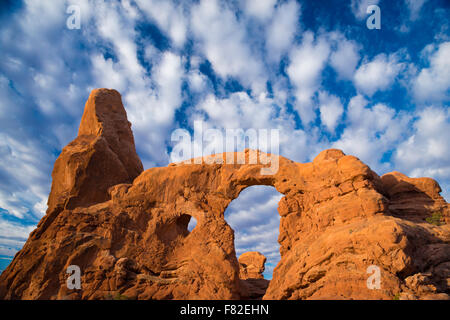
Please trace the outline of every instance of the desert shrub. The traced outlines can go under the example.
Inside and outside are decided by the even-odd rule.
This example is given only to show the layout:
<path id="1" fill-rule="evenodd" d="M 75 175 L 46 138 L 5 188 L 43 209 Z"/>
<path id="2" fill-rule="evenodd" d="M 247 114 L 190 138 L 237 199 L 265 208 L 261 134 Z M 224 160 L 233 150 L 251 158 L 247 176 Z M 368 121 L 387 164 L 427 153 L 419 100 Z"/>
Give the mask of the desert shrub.
<path id="1" fill-rule="evenodd" d="M 426 220 L 429 223 L 438 226 L 442 225 L 442 216 L 441 212 L 434 212 L 431 217 L 427 217 Z"/>

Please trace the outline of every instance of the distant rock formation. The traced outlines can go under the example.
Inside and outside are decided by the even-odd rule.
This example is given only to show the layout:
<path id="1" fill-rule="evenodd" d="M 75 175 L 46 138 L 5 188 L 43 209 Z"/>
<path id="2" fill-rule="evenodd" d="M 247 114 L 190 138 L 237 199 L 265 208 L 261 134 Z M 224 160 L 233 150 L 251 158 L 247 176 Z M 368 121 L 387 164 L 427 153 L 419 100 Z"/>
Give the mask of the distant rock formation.
<path id="1" fill-rule="evenodd" d="M 238 259 L 239 264 L 240 290 L 240 294 L 242 299 L 261 299 L 264 295 L 270 282 L 269 280 L 264 279 L 263 273 L 265 268 L 266 257 L 259 252 L 254 251 L 250 251 L 242 254 Z"/>
<path id="2" fill-rule="evenodd" d="M 243 253 L 238 259 L 240 270 L 239 275 L 240 279 L 264 279 L 263 273 L 265 268 L 266 257 L 259 252 L 253 251 Z"/>
<path id="3" fill-rule="evenodd" d="M 0 299 L 106 299 L 116 295 L 133 299 L 237 299 L 249 297 L 247 287 L 239 277 L 240 269 L 234 246 L 234 232 L 224 219 L 224 211 L 243 189 L 253 185 L 271 185 L 285 196 L 279 202 L 278 212 L 281 216 L 279 234 L 281 259 L 262 299 L 448 299 L 450 277 L 450 220 L 449 205 L 439 194 L 440 188 L 436 181 L 426 178 L 410 178 L 395 172 L 380 177 L 357 158 L 335 149 L 322 151 L 311 163 L 297 163 L 280 156 L 278 172 L 273 175 L 261 175 L 260 170 L 265 164 L 195 164 L 174 163 L 166 167 L 155 167 L 142 172 L 142 165 L 136 153 L 132 133 L 118 91 L 99 89 L 93 91 L 87 102 L 77 138 L 65 147 L 55 163 L 47 213 L 8 267 L 0 276 Z M 81 268 L 81 290 L 69 289 L 66 284 L 67 267 L 75 264 Z M 197 220 L 197 226 L 189 233 L 187 226 L 192 216 Z M 367 282 L 377 276 L 378 269 L 380 278 L 375 287 Z M 250 150 L 241 153 L 248 159 Z"/>

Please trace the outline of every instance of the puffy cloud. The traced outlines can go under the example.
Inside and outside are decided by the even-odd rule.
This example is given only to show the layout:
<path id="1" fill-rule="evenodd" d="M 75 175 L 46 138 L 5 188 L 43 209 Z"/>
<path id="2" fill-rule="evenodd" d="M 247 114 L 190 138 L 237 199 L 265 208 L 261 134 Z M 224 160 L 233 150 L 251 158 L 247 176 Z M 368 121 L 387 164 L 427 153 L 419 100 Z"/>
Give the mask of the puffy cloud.
<path id="1" fill-rule="evenodd" d="M 193 141 L 195 148 L 199 148 L 205 155 L 238 150 L 248 147 L 265 151 L 271 151 L 275 153 L 279 153 L 279 141 L 273 136 L 267 136 L 271 132 L 266 130 L 276 129 L 282 131 L 281 135 L 288 135 L 290 130 L 285 127 L 292 127 L 293 123 L 289 121 L 289 118 L 280 117 L 280 118 L 275 117 L 278 110 L 274 105 L 274 101 L 262 94 L 257 98 L 252 98 L 245 92 L 237 92 L 232 94 L 227 98 L 220 99 L 212 94 L 210 94 L 200 101 L 191 115 L 190 122 L 196 134 L 204 135 L 202 141 Z M 176 149 L 191 147 L 191 144 L 186 145 L 186 141 L 182 140 L 175 142 Z M 226 135 L 229 134 L 235 136 L 238 141 L 231 141 Z M 216 129 L 217 134 L 212 135 L 208 129 Z M 195 121 L 200 121 L 201 125 L 195 126 Z M 174 155 L 174 160 L 180 160 L 177 155 Z M 188 153 L 182 160 L 186 159 L 190 157 Z"/>
<path id="2" fill-rule="evenodd" d="M 263 94 L 253 98 L 249 96 L 246 92 L 236 92 L 225 98 L 219 98 L 212 94 L 209 94 L 196 105 L 195 111 L 190 114 L 189 122 L 193 128 L 194 121 L 202 121 L 203 131 L 209 128 L 220 129 L 224 135 L 227 129 L 242 129 L 245 131 L 249 129 L 257 129 L 278 130 L 279 136 L 279 143 L 275 143 L 275 138 L 269 144 L 274 152 L 279 153 L 296 161 L 307 161 L 312 153 L 317 153 L 316 148 L 319 134 L 313 130 L 307 134 L 305 131 L 297 128 L 292 114 L 288 112 L 284 104 L 283 99 L 270 98 Z M 213 150 L 215 152 L 231 151 L 223 142 L 214 140 L 204 145 L 203 149 Z M 246 147 L 243 135 L 237 142 L 238 149 Z M 259 149 L 264 150 L 266 145 L 263 143 L 257 146 Z M 179 141 L 175 145 L 179 144 L 180 148 L 184 141 Z"/>
<path id="3" fill-rule="evenodd" d="M 344 109 L 340 100 L 337 96 L 331 95 L 323 91 L 319 93 L 320 117 L 322 122 L 326 127 L 328 131 L 333 132 L 337 124 L 343 113 Z"/>
<path id="4" fill-rule="evenodd" d="M 2 178 L 0 184 L 0 208 L 6 209 L 12 215 L 18 218 L 30 218 L 30 213 L 32 214 L 31 218 L 35 220 L 40 218 L 44 215 L 46 208 L 45 204 L 49 188 L 50 177 L 44 174 L 50 172 L 50 166 L 53 162 L 53 157 L 48 155 L 39 144 L 39 142 L 30 138 L 18 140 L 7 134 L 0 133 L 0 154 L 2 158 L 0 166 L 0 175 Z"/>
<path id="5" fill-rule="evenodd" d="M 429 67 L 421 70 L 415 79 L 413 79 L 413 96 L 420 102 L 434 102 L 447 101 L 450 97 L 449 93 L 450 83 L 450 42 L 445 42 L 437 46 L 430 45 L 425 48 L 424 53 L 429 63 Z"/>
<path id="6" fill-rule="evenodd" d="M 135 0 L 138 5 L 145 13 L 148 17 L 155 21 L 159 28 L 165 32 L 170 38 L 175 46 L 179 48 L 183 46 L 187 38 L 188 25 L 189 21 L 188 13 L 185 11 L 189 11 L 180 4 L 177 5 L 170 1 L 160 0 Z"/>
<path id="7" fill-rule="evenodd" d="M 290 80 L 296 88 L 295 96 L 296 100 L 295 107 L 304 125 L 308 124 L 315 119 L 315 113 L 312 98 L 315 93 L 318 89 L 321 83 L 321 73 L 325 66 L 330 52 L 330 46 L 327 40 L 323 35 L 314 40 L 314 35 L 310 32 L 304 32 L 302 43 L 293 50 L 290 55 L 290 64 L 287 69 Z"/>
<path id="8" fill-rule="evenodd" d="M 378 54 L 372 61 L 361 64 L 354 76 L 354 81 L 355 85 L 359 91 L 371 97 L 375 92 L 388 89 L 394 82 L 397 76 L 404 66 L 399 60 L 398 55 L 394 54 L 387 56 L 384 54 Z"/>
<path id="9" fill-rule="evenodd" d="M 380 0 L 352 0 L 350 5 L 351 7 L 352 12 L 355 16 L 357 19 L 361 20 L 367 17 L 368 16 L 367 11 L 367 7 L 371 5 L 378 5 L 379 1 Z"/>
<path id="10" fill-rule="evenodd" d="M 406 171 L 405 173 L 414 177 L 428 176 L 444 182 L 450 180 L 450 146 L 447 139 L 450 135 L 450 110 L 434 107 L 428 107 L 418 113 L 418 118 L 413 125 L 413 131 L 409 137 L 397 147 L 394 157 L 396 166 Z M 448 200 L 450 196 L 444 185 L 443 189 Z"/>
<path id="11" fill-rule="evenodd" d="M 158 113 L 155 114 L 157 122 L 161 122 L 165 124 L 169 124 L 173 122 L 174 112 L 181 104 L 181 84 L 184 73 L 182 59 L 177 55 L 171 52 L 167 52 L 162 55 L 161 61 L 154 75 L 154 80 L 158 87 L 158 94 L 159 100 Z"/>
<path id="12" fill-rule="evenodd" d="M 346 126 L 339 140 L 332 143 L 332 147 L 341 149 L 347 154 L 351 154 L 356 156 L 369 165 L 380 174 L 392 170 L 392 164 L 382 162 L 383 155 L 387 152 L 392 151 L 397 145 L 399 140 L 403 139 L 403 134 L 407 129 L 411 117 L 406 113 L 398 112 L 384 104 L 378 103 L 370 107 L 367 107 L 369 103 L 363 96 L 357 95 L 351 99 L 348 105 Z"/>
<path id="13" fill-rule="evenodd" d="M 206 87 L 208 83 L 208 78 L 200 72 L 197 70 L 193 70 L 189 72 L 188 77 L 189 85 L 192 91 L 195 92 L 203 92 Z"/>
<path id="14" fill-rule="evenodd" d="M 155 91 L 148 87 L 144 81 L 125 94 L 124 98 L 124 102 L 127 107 L 129 120 L 133 123 L 133 129 L 137 142 L 138 148 L 143 156 L 144 164 L 146 167 L 154 165 L 157 163 L 166 163 L 168 160 L 168 156 L 165 150 L 173 123 L 176 111 L 181 105 L 181 86 L 184 75 L 184 70 L 182 66 L 182 59 L 174 53 L 167 52 L 162 55 L 160 63 L 154 70 L 153 83 L 156 88 Z"/>
<path id="15" fill-rule="evenodd" d="M 26 226 L 16 223 L 10 221 L 0 220 L 0 255 L 8 256 L 12 256 L 19 250 L 20 250 L 27 239 L 30 233 L 36 227 L 31 225 Z"/>
<path id="16" fill-rule="evenodd" d="M 137 46 L 134 40 L 136 36 L 136 31 L 134 30 L 136 17 L 133 13 L 131 16 L 127 10 L 123 10 L 119 4 L 109 5 L 106 3 L 96 5 L 95 19 L 98 35 L 108 43 L 112 45 L 113 52 L 118 59 L 117 67 L 120 72 L 121 76 L 129 82 L 139 82 L 143 80 L 144 69 L 138 60 L 137 53 Z"/>
<path id="17" fill-rule="evenodd" d="M 124 10 L 119 7 L 104 4 L 98 6 L 97 11 L 98 18 L 96 24 L 99 36 L 111 44 L 116 59 L 109 58 L 105 59 L 102 54 L 92 55 L 93 72 L 96 80 L 96 86 L 101 86 L 118 89 L 121 93 L 124 105 L 127 110 L 129 120 L 132 122 L 137 148 L 145 167 L 153 166 L 158 163 L 165 163 L 169 160 L 166 151 L 166 146 L 170 131 L 174 123 L 175 112 L 181 105 L 181 87 L 185 74 L 182 57 L 170 51 L 162 53 L 149 44 L 145 48 L 145 60 L 155 65 L 149 73 L 138 59 L 138 48 L 135 41 L 136 35 L 135 26 L 137 17 L 135 13 Z"/>
<path id="18" fill-rule="evenodd" d="M 272 122 L 272 117 L 276 114 L 276 109 L 272 104 L 272 100 L 265 97 L 265 95 L 261 95 L 259 98 L 253 99 L 245 92 L 238 92 L 231 94 L 229 98 L 219 99 L 212 95 L 210 95 L 198 105 L 198 109 L 205 112 L 208 117 L 208 122 L 219 128 L 266 128 L 273 127 Z"/>
<path id="19" fill-rule="evenodd" d="M 25 242 L 24 241 L 28 238 L 30 232 L 34 230 L 36 228 L 33 226 L 27 226 L 19 225 L 13 222 L 7 221 L 0 221 L 0 236 L 5 238 L 12 239 L 11 241 L 7 242 L 10 244 L 16 244 L 12 240 Z M 3 242 L 4 244 L 7 240 L 1 240 L 5 242 Z"/>
<path id="20" fill-rule="evenodd" d="M 250 16 L 255 17 L 262 20 L 265 20 L 271 17 L 273 13 L 274 7 L 277 1 L 278 0 L 247 0 L 245 1 L 244 2 L 244 9 L 246 13 Z"/>
<path id="21" fill-rule="evenodd" d="M 93 73 L 96 78 L 96 83 L 98 87 L 110 88 L 114 88 L 120 92 L 124 92 L 126 87 L 127 87 L 126 78 L 122 76 L 122 74 L 118 68 L 117 63 L 116 65 L 110 57 L 106 59 L 102 54 L 92 55 L 91 60 L 93 67 Z"/>
<path id="22" fill-rule="evenodd" d="M 214 70 L 219 76 L 225 79 L 228 77 L 234 77 L 246 87 L 258 94 L 265 90 L 266 82 L 267 78 L 263 71 L 261 59 L 259 54 L 250 48 L 245 26 L 242 21 L 238 20 L 233 11 L 228 7 L 226 3 L 220 3 L 216 0 L 203 0 L 192 8 L 191 23 L 193 34 L 198 41 L 197 43 L 200 50 L 211 63 Z"/>
<path id="23" fill-rule="evenodd" d="M 297 2 L 293 0 L 282 4 L 277 7 L 273 18 L 268 26 L 267 30 L 266 47 L 269 61 L 274 62 L 278 62 L 282 54 L 284 54 L 293 44 L 293 39 L 296 32 L 298 31 L 300 7 Z"/>
<path id="24" fill-rule="evenodd" d="M 333 51 L 330 57 L 330 62 L 331 66 L 335 69 L 339 77 L 349 80 L 352 79 L 357 65 L 360 59 L 359 52 L 360 48 L 355 41 L 348 40 L 344 38 L 338 38 L 337 41 L 338 41 L 337 50 Z"/>
<path id="25" fill-rule="evenodd" d="M 203 155 L 243 149 L 247 147 L 255 148 L 248 142 L 247 129 L 254 129 L 257 136 L 261 138 L 263 133 L 258 129 L 273 130 L 278 130 L 278 139 L 272 137 L 261 140 L 251 140 L 250 143 L 258 143 L 256 148 L 277 153 L 296 161 L 304 162 L 310 160 L 311 156 L 318 153 L 323 146 L 317 143 L 320 135 L 318 131 L 313 129 L 309 132 L 296 128 L 294 117 L 287 109 L 282 99 L 270 98 L 263 94 L 257 97 L 251 97 L 245 92 L 236 92 L 225 98 L 219 98 L 212 94 L 206 95 L 197 105 L 189 117 L 189 126 L 199 133 L 205 133 L 207 129 L 218 129 L 221 133 L 220 137 L 209 137 L 212 141 L 202 141 L 202 145 L 191 136 L 189 141 L 182 139 L 173 142 L 173 149 L 180 150 L 193 149 L 193 145 L 203 151 Z M 242 129 L 244 134 L 238 134 L 235 145 L 227 145 L 224 137 L 227 129 Z M 190 155 L 180 154 L 174 151 L 172 161 L 179 161 L 189 159 Z M 200 121 L 201 126 L 195 127 L 194 121 Z"/>

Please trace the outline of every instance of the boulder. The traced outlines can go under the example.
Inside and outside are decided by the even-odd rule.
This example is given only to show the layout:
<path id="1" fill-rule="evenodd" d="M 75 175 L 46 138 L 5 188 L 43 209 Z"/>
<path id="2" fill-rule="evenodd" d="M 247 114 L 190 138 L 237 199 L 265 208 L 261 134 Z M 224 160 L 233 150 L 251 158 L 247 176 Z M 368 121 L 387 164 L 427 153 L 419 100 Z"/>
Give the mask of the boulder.
<path id="1" fill-rule="evenodd" d="M 264 279 L 263 273 L 265 268 L 266 257 L 259 252 L 253 251 L 249 251 L 251 252 L 246 252 L 241 255 L 238 260 L 239 263 L 240 273 L 239 275 L 240 279 Z"/>

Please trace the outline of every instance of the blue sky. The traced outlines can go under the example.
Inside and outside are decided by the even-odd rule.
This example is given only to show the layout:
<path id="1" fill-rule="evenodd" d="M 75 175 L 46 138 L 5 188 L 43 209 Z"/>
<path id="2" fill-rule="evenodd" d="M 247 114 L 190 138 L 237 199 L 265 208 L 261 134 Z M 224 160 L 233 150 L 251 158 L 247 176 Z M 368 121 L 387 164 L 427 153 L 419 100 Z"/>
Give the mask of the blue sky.
<path id="1" fill-rule="evenodd" d="M 395 170 L 411 176 L 427 176 L 435 178 L 441 185 L 445 198 L 449 200 L 450 170 L 450 88 L 450 52 L 449 27 L 450 5 L 448 1 L 419 0 L 279 1 L 273 0 L 243 1 L 151 1 L 145 0 L 101 1 L 29 1 L 3 1 L 0 5 L 0 48 L 0 265 L 21 248 L 29 233 L 45 213 L 53 163 L 63 147 L 75 137 L 86 99 L 93 88 L 104 87 L 117 89 L 121 94 L 133 128 L 138 152 L 146 168 L 169 164 L 172 147 L 171 134 L 177 127 L 192 130 L 194 121 L 202 121 L 206 127 L 221 129 L 235 128 L 278 129 L 280 133 L 280 153 L 294 161 L 308 162 L 323 149 L 334 147 L 359 157 L 380 175 Z M 255 197 L 243 197 L 239 210 L 247 208 L 247 217 L 255 206 L 276 211 L 272 195 L 261 196 L 255 190 Z M 381 30 L 368 30 L 366 7 L 375 3 L 381 8 Z M 67 29 L 67 7 L 77 5 L 80 11 L 80 29 Z M 261 240 L 256 237 L 247 241 L 244 248 L 260 248 Z M 251 232 L 251 227 L 243 222 L 241 234 Z M 230 212 L 229 216 L 239 225 L 239 217 Z M 262 218 L 251 225 L 266 225 Z"/>

